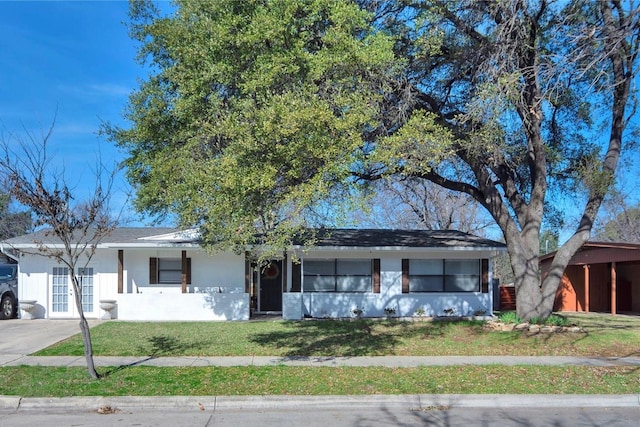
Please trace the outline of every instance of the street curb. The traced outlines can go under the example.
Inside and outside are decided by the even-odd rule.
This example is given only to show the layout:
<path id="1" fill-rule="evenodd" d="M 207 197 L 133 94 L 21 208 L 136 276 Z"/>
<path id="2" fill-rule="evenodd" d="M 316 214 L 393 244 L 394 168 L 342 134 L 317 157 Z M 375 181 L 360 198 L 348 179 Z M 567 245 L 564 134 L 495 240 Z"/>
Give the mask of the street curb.
<path id="1" fill-rule="evenodd" d="M 10 396 L 0 395 L 0 411 L 8 411 L 6 410 L 13 411 L 18 410 L 20 405 L 21 397 L 19 396 Z"/>
<path id="2" fill-rule="evenodd" d="M 525 407 L 547 408 L 572 407 L 640 407 L 640 395 L 633 394 L 623 395 L 519 395 L 477 394 L 473 395 L 451 394 L 420 394 L 416 395 L 373 395 L 361 396 L 357 395 L 301 396 L 169 396 L 124 396 L 106 397 L 98 396 L 55 398 L 24 398 L 17 396 L 0 396 L 0 411 L 10 412 L 23 411 L 41 411 L 58 412 L 68 410 L 98 411 L 101 407 L 116 410 L 156 410 L 180 408 L 206 411 L 249 409 L 280 409 L 296 407 L 325 407 L 329 408 L 354 407 L 403 407 L 409 410 L 462 408 L 502 408 Z"/>

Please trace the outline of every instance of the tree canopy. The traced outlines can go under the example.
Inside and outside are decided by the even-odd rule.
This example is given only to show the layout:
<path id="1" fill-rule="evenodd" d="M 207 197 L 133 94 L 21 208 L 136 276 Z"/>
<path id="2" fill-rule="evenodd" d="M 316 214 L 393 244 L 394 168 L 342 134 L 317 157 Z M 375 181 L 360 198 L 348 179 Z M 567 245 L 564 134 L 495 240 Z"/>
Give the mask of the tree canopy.
<path id="1" fill-rule="evenodd" d="M 175 13 L 164 17 L 148 2 L 132 2 L 130 33 L 141 43 L 139 59 L 148 61 L 153 73 L 130 98 L 126 115 L 132 125 L 129 129 L 105 128 L 113 140 L 127 151 L 128 177 L 137 189 L 137 207 L 153 214 L 176 213 L 182 225 L 201 227 L 208 244 L 244 245 L 258 233 L 276 246 L 284 244 L 314 207 L 325 205 L 344 206 L 359 182 L 380 180 L 390 176 L 426 180 L 472 197 L 487 210 L 504 235 L 513 268 L 520 318 L 545 317 L 550 313 L 562 271 L 575 251 L 587 240 L 602 200 L 611 186 L 634 105 L 631 85 L 637 70 L 639 28 L 638 9 L 634 2 L 577 0 L 572 2 L 544 0 L 492 1 L 395 1 L 271 0 L 240 2 L 230 0 L 210 2 L 177 1 Z M 582 213 L 571 238 L 557 250 L 548 277 L 539 277 L 538 260 L 541 227 L 561 217 L 554 203 L 569 190 L 577 195 L 575 204 Z"/>
<path id="2" fill-rule="evenodd" d="M 332 184 L 344 182 L 349 176 L 350 158 L 362 150 L 361 130 L 375 126 L 373 120 L 382 98 L 385 75 L 395 66 L 391 38 L 369 27 L 369 15 L 352 3 L 319 0 L 311 2 L 283 1 L 269 2 L 224 0 L 212 2 L 177 2 L 176 14 L 170 18 L 160 18 L 152 3 L 132 2 L 131 34 L 142 43 L 140 58 L 149 61 L 155 72 L 131 97 L 126 117 L 135 125 L 129 129 L 108 129 L 117 143 L 129 152 L 127 163 L 129 179 L 137 186 L 137 206 L 153 214 L 177 213 L 182 226 L 200 226 L 209 244 L 239 247 L 251 241 L 257 232 L 274 240 L 282 239 L 303 224 L 304 210 L 340 190 Z"/>

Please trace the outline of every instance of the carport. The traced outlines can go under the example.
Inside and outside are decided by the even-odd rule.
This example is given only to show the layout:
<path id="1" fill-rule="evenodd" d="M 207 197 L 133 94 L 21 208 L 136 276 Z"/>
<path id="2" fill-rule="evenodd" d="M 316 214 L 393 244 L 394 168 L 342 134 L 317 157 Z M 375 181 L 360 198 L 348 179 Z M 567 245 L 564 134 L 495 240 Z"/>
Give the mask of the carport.
<path id="1" fill-rule="evenodd" d="M 556 297 L 553 311 L 597 312 L 605 312 L 614 315 L 618 313 L 640 313 L 640 245 L 624 243 L 594 242 L 587 242 L 571 259 L 563 275 Z M 547 273 L 555 253 L 550 253 L 540 258 L 540 264 L 543 276 Z"/>

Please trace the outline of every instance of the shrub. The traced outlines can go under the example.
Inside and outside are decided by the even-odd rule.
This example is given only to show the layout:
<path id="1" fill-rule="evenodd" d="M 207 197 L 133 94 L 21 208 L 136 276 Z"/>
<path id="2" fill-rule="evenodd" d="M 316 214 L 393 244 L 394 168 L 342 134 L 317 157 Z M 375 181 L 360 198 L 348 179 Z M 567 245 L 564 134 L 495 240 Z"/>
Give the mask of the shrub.
<path id="1" fill-rule="evenodd" d="M 503 323 L 507 324 L 516 323 L 520 323 L 523 321 L 517 316 L 516 312 L 512 311 L 506 311 L 508 312 L 504 312 L 499 315 L 499 320 Z"/>
<path id="2" fill-rule="evenodd" d="M 570 321 L 565 317 L 560 315 L 553 314 L 546 320 L 545 324 L 553 326 L 562 326 L 562 327 L 570 325 Z"/>
<path id="3" fill-rule="evenodd" d="M 537 317 L 532 317 L 528 322 L 529 324 L 534 325 L 539 325 L 544 324 L 544 321 Z"/>

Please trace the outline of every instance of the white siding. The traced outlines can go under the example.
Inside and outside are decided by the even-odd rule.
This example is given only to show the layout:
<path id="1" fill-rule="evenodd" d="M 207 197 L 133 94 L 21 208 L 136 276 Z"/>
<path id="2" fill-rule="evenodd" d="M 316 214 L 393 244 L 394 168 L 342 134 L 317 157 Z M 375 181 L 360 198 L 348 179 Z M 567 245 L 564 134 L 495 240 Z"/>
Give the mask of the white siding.
<path id="1" fill-rule="evenodd" d="M 490 258 L 493 254 L 480 252 L 410 251 L 406 252 L 344 251 L 311 251 L 297 255 L 303 257 L 302 266 L 304 270 L 304 259 L 359 258 L 380 259 L 380 293 L 302 292 L 302 315 L 320 318 L 345 318 L 354 317 L 353 309 L 363 310 L 362 317 L 382 317 L 386 315 L 385 309 L 394 309 L 396 317 L 414 317 L 418 309 L 424 310 L 424 317 L 449 315 L 468 316 L 481 312 L 485 315 L 492 315 L 492 293 L 468 292 L 446 293 L 442 292 L 426 293 L 402 293 L 402 259 L 473 259 Z M 492 270 L 491 260 L 488 271 Z M 289 276 L 289 286 L 292 281 Z M 294 309 L 290 313 L 297 313 Z M 489 278 L 491 284 L 491 272 Z"/>
<path id="2" fill-rule="evenodd" d="M 187 290 L 190 295 L 182 295 L 180 284 L 161 285 L 149 284 L 149 257 L 181 257 L 181 249 L 124 249 L 124 257 L 123 294 L 118 294 L 118 249 L 99 249 L 92 259 L 90 264 L 94 269 L 95 312 L 87 317 L 101 317 L 106 313 L 99 309 L 99 300 L 117 300 L 117 308 L 114 312 L 115 318 L 133 320 L 239 320 L 249 318 L 249 298 L 244 292 L 244 257 L 230 253 L 222 253 L 211 256 L 201 249 L 187 250 L 187 256 L 191 258 L 192 280 Z M 50 305 L 50 274 L 56 262 L 45 257 L 24 254 L 19 261 L 19 300 L 37 300 L 37 306 L 34 313 L 36 318 L 51 318 Z"/>

